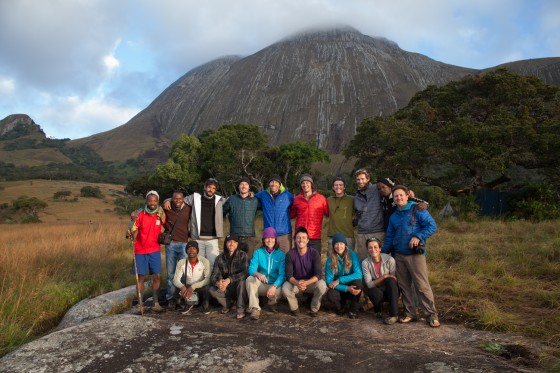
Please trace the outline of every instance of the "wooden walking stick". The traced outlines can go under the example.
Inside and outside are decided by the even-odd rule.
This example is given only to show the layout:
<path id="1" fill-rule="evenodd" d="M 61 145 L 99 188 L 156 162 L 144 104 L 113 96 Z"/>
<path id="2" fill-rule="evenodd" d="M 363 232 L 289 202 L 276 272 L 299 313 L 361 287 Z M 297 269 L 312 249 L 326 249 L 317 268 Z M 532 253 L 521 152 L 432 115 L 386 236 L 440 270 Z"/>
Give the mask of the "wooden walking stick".
<path id="1" fill-rule="evenodd" d="M 144 309 L 143 308 L 143 302 L 142 295 L 140 291 L 139 282 L 138 272 L 136 259 L 134 251 L 135 251 L 134 242 L 134 235 L 130 235 L 131 244 L 133 251 L 133 261 L 135 270 L 136 284 L 137 290 L 138 302 L 140 310 L 141 315 L 143 316 Z"/>

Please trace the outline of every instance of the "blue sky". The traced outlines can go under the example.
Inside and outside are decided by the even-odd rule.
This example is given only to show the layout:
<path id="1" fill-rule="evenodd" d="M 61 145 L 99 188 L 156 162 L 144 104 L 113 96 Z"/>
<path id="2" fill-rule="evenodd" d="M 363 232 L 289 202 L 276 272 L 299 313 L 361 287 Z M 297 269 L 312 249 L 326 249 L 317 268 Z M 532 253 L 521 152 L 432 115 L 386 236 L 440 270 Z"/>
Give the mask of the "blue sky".
<path id="1" fill-rule="evenodd" d="M 471 68 L 484 68 L 515 60 L 560 56 L 560 0 L 404 0 L 400 1 L 350 0 L 210 0 L 206 1 L 176 0 L 0 0 L 0 119 L 15 113 L 28 114 L 41 126 L 48 136 L 75 139 L 108 130 L 123 124 L 148 105 L 168 86 L 192 68 L 224 55 L 249 55 L 285 37 L 304 30 L 324 25 L 348 25 L 367 35 L 384 37 L 397 43 L 402 49 L 423 54 L 438 61 Z"/>

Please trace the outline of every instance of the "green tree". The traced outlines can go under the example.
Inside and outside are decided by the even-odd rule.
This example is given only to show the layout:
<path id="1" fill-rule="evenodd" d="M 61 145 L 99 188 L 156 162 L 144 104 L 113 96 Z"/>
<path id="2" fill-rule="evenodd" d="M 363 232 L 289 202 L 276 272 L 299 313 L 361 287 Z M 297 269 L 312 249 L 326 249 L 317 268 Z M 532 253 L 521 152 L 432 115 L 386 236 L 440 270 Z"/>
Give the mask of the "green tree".
<path id="1" fill-rule="evenodd" d="M 270 164 L 270 160 L 267 158 L 268 142 L 267 136 L 261 132 L 257 126 L 248 124 L 236 124 L 232 125 L 225 125 L 216 131 L 210 130 L 201 134 L 199 138 L 202 145 L 200 161 L 201 172 L 205 177 L 216 177 L 219 181 L 222 192 L 227 195 L 234 193 L 240 176 L 248 176 L 253 180 L 253 184 L 258 184 L 262 177 L 262 172 L 265 164 Z"/>
<path id="2" fill-rule="evenodd" d="M 173 144 L 171 148 L 168 161 L 164 164 L 157 167 L 154 174 L 150 179 L 148 184 L 159 186 L 160 191 L 187 190 L 200 182 L 201 178 L 199 163 L 202 145 L 197 137 L 181 134 Z M 147 192 L 147 189 L 141 192 Z"/>
<path id="3" fill-rule="evenodd" d="M 295 142 L 296 143 L 291 143 L 280 145 L 275 160 L 275 170 L 282 170 L 280 173 L 284 182 L 290 189 L 294 189 L 298 187 L 298 178 L 304 173 L 310 173 L 313 162 L 329 162 L 330 158 L 326 152 L 311 143 Z"/>
<path id="4" fill-rule="evenodd" d="M 513 165 L 528 169 L 541 169 L 551 178 L 558 176 L 558 160 L 560 153 L 560 119 L 559 88 L 546 85 L 536 77 L 519 76 L 502 69 L 480 76 L 474 76 L 439 87 L 431 86 L 415 95 L 408 105 L 390 117 L 366 118 L 359 127 L 356 136 L 344 151 L 345 157 L 357 157 L 356 166 L 366 166 L 397 178 L 404 182 L 420 180 L 429 185 L 438 186 L 448 191 L 468 191 L 509 180 L 508 173 Z"/>

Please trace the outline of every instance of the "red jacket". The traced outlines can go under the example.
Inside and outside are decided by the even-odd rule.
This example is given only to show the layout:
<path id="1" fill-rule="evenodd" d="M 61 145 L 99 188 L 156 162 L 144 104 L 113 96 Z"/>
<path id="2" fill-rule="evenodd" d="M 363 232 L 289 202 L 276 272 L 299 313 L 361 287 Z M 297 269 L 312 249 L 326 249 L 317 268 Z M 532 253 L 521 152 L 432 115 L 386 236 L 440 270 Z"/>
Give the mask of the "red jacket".
<path id="1" fill-rule="evenodd" d="M 165 222 L 161 220 L 159 215 L 156 213 L 152 214 L 148 214 L 144 211 L 138 212 L 138 218 L 135 223 L 138 230 L 134 244 L 135 249 L 134 254 L 148 254 L 160 251 L 161 247 L 157 240 L 159 234 L 161 233 L 163 225 Z"/>
<path id="2" fill-rule="evenodd" d="M 302 226 L 306 228 L 309 235 L 309 239 L 314 240 L 321 239 L 321 235 L 323 216 L 328 216 L 328 206 L 326 198 L 321 194 L 314 192 L 308 201 L 301 192 L 294 199 L 290 212 L 290 218 L 296 218 L 295 228 Z"/>

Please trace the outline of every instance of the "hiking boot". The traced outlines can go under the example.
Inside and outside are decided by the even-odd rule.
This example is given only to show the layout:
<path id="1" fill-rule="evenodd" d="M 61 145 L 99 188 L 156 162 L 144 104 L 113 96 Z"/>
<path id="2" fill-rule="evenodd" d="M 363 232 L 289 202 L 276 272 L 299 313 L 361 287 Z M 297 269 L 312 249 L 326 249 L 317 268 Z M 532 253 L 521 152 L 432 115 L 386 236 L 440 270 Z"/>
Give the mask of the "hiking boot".
<path id="1" fill-rule="evenodd" d="M 253 308 L 250 314 L 251 319 L 256 320 L 258 320 L 260 317 L 260 310 L 256 308 Z"/>
<path id="2" fill-rule="evenodd" d="M 392 325 L 396 323 L 397 321 L 397 317 L 395 316 L 391 317 L 388 317 L 383 320 L 384 324 L 388 325 Z"/>
<path id="3" fill-rule="evenodd" d="M 161 313 L 165 311 L 163 307 L 158 303 L 157 302 L 152 306 L 151 311 L 154 313 Z"/>

